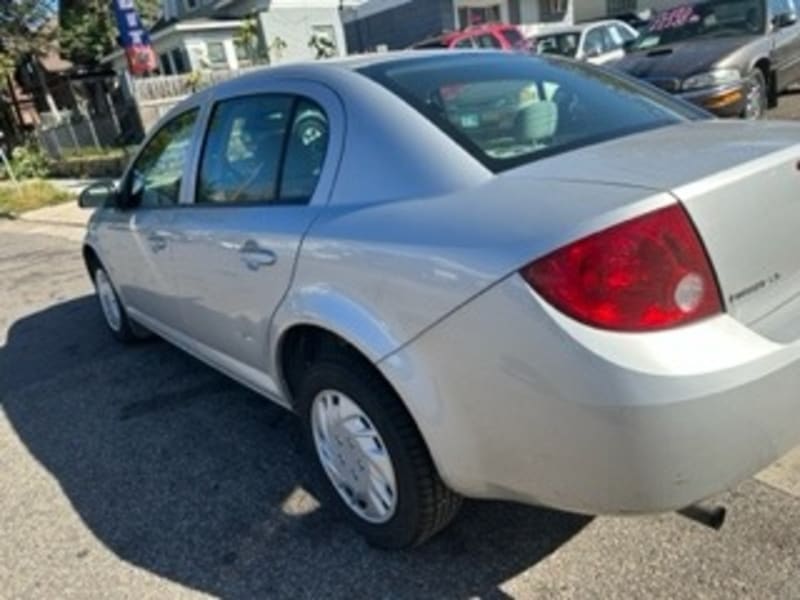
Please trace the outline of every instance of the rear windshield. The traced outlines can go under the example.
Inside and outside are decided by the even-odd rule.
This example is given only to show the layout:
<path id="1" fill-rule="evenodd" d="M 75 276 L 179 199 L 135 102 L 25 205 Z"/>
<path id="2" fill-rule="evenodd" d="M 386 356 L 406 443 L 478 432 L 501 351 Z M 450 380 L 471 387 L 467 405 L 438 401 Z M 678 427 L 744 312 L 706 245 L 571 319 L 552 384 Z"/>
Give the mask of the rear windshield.
<path id="1" fill-rule="evenodd" d="M 517 29 L 509 28 L 507 29 L 503 29 L 501 33 L 512 48 L 521 49 L 526 46 L 526 41 L 519 31 Z"/>
<path id="2" fill-rule="evenodd" d="M 705 114 L 648 86 L 643 86 L 626 77 L 563 59 L 545 59 L 497 53 L 489 55 L 471 53 L 380 63 L 363 68 L 361 72 L 388 88 L 414 107 L 493 171 L 500 171 L 541 158 L 591 144 L 692 119 L 703 118 Z"/>

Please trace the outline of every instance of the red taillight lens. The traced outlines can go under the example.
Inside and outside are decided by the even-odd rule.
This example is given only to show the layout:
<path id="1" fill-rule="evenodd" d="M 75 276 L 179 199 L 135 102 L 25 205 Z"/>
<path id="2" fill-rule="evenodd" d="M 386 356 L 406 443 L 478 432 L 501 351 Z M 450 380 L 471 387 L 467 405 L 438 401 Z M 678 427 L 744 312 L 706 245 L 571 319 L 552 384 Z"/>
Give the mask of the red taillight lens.
<path id="1" fill-rule="evenodd" d="M 722 312 L 722 306 L 715 276 L 704 248 L 687 214 L 680 205 L 671 205 L 592 235 L 563 247 L 523 268 L 520 275 L 547 301 L 570 317 L 599 328 L 635 332 L 650 331 L 671 328 Z"/>

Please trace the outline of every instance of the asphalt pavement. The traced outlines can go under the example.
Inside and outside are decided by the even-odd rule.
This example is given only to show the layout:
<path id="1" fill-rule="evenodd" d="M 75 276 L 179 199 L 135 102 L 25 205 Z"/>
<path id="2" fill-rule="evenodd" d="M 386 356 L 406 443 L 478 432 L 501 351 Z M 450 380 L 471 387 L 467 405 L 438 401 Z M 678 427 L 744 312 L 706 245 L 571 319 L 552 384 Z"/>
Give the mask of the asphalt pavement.
<path id="1" fill-rule="evenodd" d="M 730 518 L 718 533 L 675 514 L 632 518 L 592 518 L 499 502 L 468 502 L 452 527 L 419 550 L 392 554 L 371 549 L 307 492 L 308 471 L 295 418 L 162 341 L 155 341 L 128 348 L 116 344 L 105 330 L 80 258 L 80 227 L 41 221 L 0 222 L 0 598 L 404 598 L 800 598 L 800 455 L 791 456 L 767 472 L 710 501 L 728 508 Z M 800 116 L 800 93 L 782 104 L 778 117 Z"/>

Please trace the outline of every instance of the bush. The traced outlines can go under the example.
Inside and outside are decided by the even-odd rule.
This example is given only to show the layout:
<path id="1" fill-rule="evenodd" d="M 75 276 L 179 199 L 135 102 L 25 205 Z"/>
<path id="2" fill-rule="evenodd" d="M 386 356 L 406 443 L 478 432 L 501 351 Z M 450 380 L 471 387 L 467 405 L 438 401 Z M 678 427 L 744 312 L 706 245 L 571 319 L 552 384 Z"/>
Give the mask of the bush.
<path id="1" fill-rule="evenodd" d="M 15 177 L 20 180 L 46 177 L 49 173 L 49 162 L 38 146 L 31 143 L 14 148 L 10 158 L 11 168 Z M 9 178 L 8 173 L 5 173 L 6 178 Z"/>
<path id="2" fill-rule="evenodd" d="M 29 210 L 73 200 L 75 196 L 64 190 L 60 189 L 45 181 L 35 180 L 30 180 L 18 184 L 6 183 L 0 184 L 0 216 L 11 216 Z"/>

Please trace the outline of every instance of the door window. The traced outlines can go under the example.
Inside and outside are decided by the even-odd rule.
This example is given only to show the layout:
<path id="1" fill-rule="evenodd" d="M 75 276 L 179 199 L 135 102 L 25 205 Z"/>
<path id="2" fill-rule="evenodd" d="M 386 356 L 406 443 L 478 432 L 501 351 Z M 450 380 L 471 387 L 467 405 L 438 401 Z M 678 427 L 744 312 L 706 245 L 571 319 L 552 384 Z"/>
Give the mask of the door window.
<path id="1" fill-rule="evenodd" d="M 148 143 L 136 160 L 132 169 L 129 191 L 136 204 L 142 207 L 166 207 L 176 205 L 179 200 L 180 188 L 185 162 L 190 145 L 198 110 L 193 109 L 175 118 L 162 127 Z"/>
<path id="2" fill-rule="evenodd" d="M 328 132 L 327 118 L 321 108 L 311 101 L 286 95 L 257 95 L 222 101 L 215 107 L 208 130 L 199 172 L 196 202 L 201 204 L 262 203 L 305 203 L 309 201 L 318 181 L 327 148 Z"/>
<path id="3" fill-rule="evenodd" d="M 500 41 L 492 34 L 484 34 L 475 36 L 476 46 L 480 48 L 496 48 L 494 49 L 502 48 Z"/>
<path id="4" fill-rule="evenodd" d="M 770 0 L 770 11 L 773 17 L 781 16 L 786 14 L 791 15 L 797 15 L 797 8 L 795 5 L 795 0 Z"/>
<path id="5" fill-rule="evenodd" d="M 586 35 L 584 46 L 584 54 L 589 57 L 598 56 L 612 50 L 607 43 L 605 28 L 603 27 L 597 27 L 590 30 Z"/>
<path id="6" fill-rule="evenodd" d="M 282 204 L 305 204 L 309 202 L 317 186 L 327 152 L 329 133 L 327 117 L 322 109 L 315 103 L 306 99 L 300 99 L 295 106 L 293 122 L 286 145 L 286 152 L 279 193 L 279 199 Z"/>

